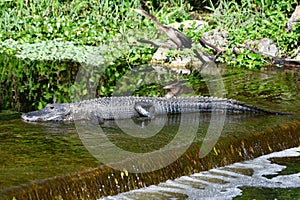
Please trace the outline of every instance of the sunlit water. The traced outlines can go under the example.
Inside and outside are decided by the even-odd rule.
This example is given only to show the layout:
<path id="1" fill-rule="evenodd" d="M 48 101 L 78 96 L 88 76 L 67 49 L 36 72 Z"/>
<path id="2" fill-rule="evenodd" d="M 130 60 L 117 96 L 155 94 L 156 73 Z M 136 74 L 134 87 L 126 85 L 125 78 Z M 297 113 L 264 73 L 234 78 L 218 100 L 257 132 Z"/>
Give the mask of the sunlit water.
<path id="1" fill-rule="evenodd" d="M 279 152 L 277 152 L 262 156 L 252 160 L 236 163 L 225 167 L 217 168 L 187 176 L 183 176 L 174 180 L 169 180 L 156 186 L 155 185 L 141 189 L 132 191 L 114 196 L 110 196 L 102 199 L 174 199 L 220 199 L 224 200 L 228 199 L 260 199 L 266 197 L 266 199 L 300 199 L 300 161 L 300 148 L 292 148 Z M 284 164 L 276 164 L 276 158 L 285 159 L 283 158 L 294 159 L 295 163 L 287 160 L 286 161 L 287 168 Z"/>

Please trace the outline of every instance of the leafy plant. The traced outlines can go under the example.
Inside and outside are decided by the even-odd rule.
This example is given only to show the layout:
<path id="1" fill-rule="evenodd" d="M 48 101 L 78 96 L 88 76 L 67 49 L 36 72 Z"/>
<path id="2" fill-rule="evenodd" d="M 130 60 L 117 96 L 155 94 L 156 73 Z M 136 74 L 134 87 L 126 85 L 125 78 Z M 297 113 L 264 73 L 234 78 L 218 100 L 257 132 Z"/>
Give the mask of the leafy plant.
<path id="1" fill-rule="evenodd" d="M 258 0 L 241 0 L 239 4 L 235 1 L 229 1 L 221 0 L 217 6 L 211 5 L 208 9 L 214 12 L 214 16 L 215 28 L 221 30 L 228 30 L 228 39 L 230 42 L 226 48 L 231 49 L 235 48 L 240 44 L 242 44 L 249 40 L 259 40 L 263 38 L 269 38 L 280 48 L 281 54 L 285 57 L 291 56 L 296 48 L 299 44 L 298 38 L 300 37 L 300 30 L 295 27 L 292 32 L 288 33 L 286 31 L 286 23 L 295 5 L 298 5 L 296 0 L 291 1 L 289 0 L 282 1 Z M 229 51 L 219 60 L 227 62 L 225 63 L 241 67 L 254 68 L 259 68 L 265 64 L 269 60 L 259 55 L 248 51 L 240 52 L 236 59 L 229 59 L 236 56 L 233 51 Z"/>
<path id="2" fill-rule="evenodd" d="M 106 96 L 111 94 L 117 80 L 132 66 L 149 62 L 154 49 L 146 46 L 137 45 L 136 40 L 147 37 L 156 37 L 152 33 L 157 32 L 157 28 L 150 21 L 144 20 L 130 8 L 142 7 L 139 0 L 97 1 L 99 0 L 71 1 L 50 0 L 32 1 L 0 1 L 0 53 L 1 58 L 0 65 L 0 85 L 10 85 L 9 89 L 1 88 L 0 95 L 3 109 L 12 109 L 20 111 L 27 111 L 43 107 L 47 102 L 66 102 L 74 100 L 76 92 L 81 92 L 83 97 L 89 93 L 89 89 L 92 84 L 99 84 L 95 96 Z M 180 21 L 188 17 L 186 4 L 181 1 L 161 2 L 157 9 L 151 8 L 155 15 L 159 15 L 163 23 L 176 19 Z M 84 66 L 90 66 L 96 70 L 82 79 L 80 83 L 74 83 L 79 68 L 85 73 L 90 73 L 89 68 L 84 72 Z M 97 83 L 93 83 L 97 80 L 101 80 Z M 161 12 L 163 8 L 166 12 Z"/>

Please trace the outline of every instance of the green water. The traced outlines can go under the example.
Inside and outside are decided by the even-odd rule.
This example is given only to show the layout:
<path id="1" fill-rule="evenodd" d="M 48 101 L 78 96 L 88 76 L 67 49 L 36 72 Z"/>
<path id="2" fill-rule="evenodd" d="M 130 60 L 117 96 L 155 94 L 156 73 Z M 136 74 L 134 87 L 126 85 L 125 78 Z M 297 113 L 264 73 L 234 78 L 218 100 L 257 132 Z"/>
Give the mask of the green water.
<path id="1" fill-rule="evenodd" d="M 76 130 L 74 123 L 40 123 L 32 124 L 21 121 L 20 114 L 2 111 L 0 114 L 0 139 L 1 143 L 0 150 L 0 189 L 6 188 L 37 180 L 48 178 L 65 174 L 70 174 L 84 170 L 95 168 L 101 166 L 100 162 L 92 156 L 82 143 Z M 227 97 L 243 101 L 250 104 L 274 111 L 290 112 L 294 114 L 290 116 L 227 116 L 222 134 L 220 138 L 225 141 L 229 138 L 238 138 L 253 132 L 263 132 L 270 129 L 276 129 L 279 125 L 283 125 L 290 122 L 300 121 L 300 74 L 299 70 L 276 70 L 259 72 L 242 70 L 236 70 L 229 68 L 224 68 L 222 72 L 223 79 L 226 89 Z M 173 118 L 169 123 L 159 134 L 147 139 L 139 139 L 123 134 L 121 130 L 116 126 L 110 123 L 105 124 L 101 127 L 115 145 L 126 150 L 136 152 L 144 152 L 153 151 L 161 148 L 172 140 L 176 135 L 178 128 L 178 123 Z M 210 117 L 202 117 L 194 142 L 195 145 L 201 145 L 210 122 Z M 194 77 L 188 81 L 193 84 L 195 94 L 208 94 L 206 88 L 199 85 L 203 84 L 203 79 Z M 254 150 L 261 147 L 253 147 Z M 198 90 L 194 88 L 203 88 Z M 296 170 L 300 170 L 297 166 Z M 282 132 L 283 135 L 287 133 Z"/>
<path id="2" fill-rule="evenodd" d="M 54 176 L 77 171 L 98 166 L 99 162 L 92 157 L 82 145 L 74 128 L 74 124 L 61 124 L 57 123 L 43 124 L 28 124 L 21 121 L 16 114 L 15 119 L 5 120 L 0 120 L 0 133 L 1 143 L 0 150 L 1 154 L 0 161 L 0 186 L 3 188 Z M 11 118 L 11 115 L 6 115 L 5 118 Z"/>
<path id="3" fill-rule="evenodd" d="M 241 197 L 237 197 L 233 199 L 236 200 L 247 200 L 251 199 L 262 200 L 275 200 L 273 199 L 282 200 L 296 200 L 300 199 L 300 188 L 261 188 L 245 187 L 241 187 L 243 195 Z"/>
<path id="4" fill-rule="evenodd" d="M 288 200 L 286 199 L 293 200 L 300 199 L 300 189 L 299 187 L 291 188 L 279 188 L 251 187 L 239 187 L 242 191 L 242 195 L 239 197 L 234 198 L 235 200 L 254 199 L 261 200 L 268 199 Z M 300 157 L 280 157 L 276 158 L 272 158 L 268 160 L 270 160 L 272 164 L 277 164 L 283 166 L 285 166 L 285 168 L 279 172 L 273 175 L 264 175 L 265 178 L 271 179 L 275 177 L 287 175 L 291 175 L 296 174 L 300 172 Z M 295 179 L 290 181 L 294 181 L 298 183 Z"/>

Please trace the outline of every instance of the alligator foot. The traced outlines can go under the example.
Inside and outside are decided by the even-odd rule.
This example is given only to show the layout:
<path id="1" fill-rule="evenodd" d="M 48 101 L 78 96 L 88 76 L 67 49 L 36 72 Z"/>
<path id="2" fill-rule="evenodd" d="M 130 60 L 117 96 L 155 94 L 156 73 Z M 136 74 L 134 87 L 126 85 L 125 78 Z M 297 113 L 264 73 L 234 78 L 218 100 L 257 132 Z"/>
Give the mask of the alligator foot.
<path id="1" fill-rule="evenodd" d="M 147 119 L 145 118 L 151 119 L 155 116 L 154 115 L 155 108 L 153 104 L 148 102 L 136 102 L 134 106 L 135 111 L 140 115 L 139 118 L 142 118 Z"/>

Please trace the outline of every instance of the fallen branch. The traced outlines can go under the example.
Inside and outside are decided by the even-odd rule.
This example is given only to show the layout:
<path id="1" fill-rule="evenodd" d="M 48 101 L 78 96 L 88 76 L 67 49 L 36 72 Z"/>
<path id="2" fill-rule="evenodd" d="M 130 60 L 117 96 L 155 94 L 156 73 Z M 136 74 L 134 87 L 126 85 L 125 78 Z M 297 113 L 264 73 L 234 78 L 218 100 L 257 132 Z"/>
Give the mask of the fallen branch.
<path id="1" fill-rule="evenodd" d="M 264 53 L 257 50 L 253 48 L 252 48 L 248 45 L 243 45 L 239 44 L 238 47 L 244 48 L 253 52 L 257 54 L 259 54 L 266 57 L 271 58 L 273 64 L 284 65 L 284 66 L 295 67 L 300 67 L 300 60 L 293 59 L 287 58 L 281 58 Z"/>
<path id="2" fill-rule="evenodd" d="M 215 51 L 217 55 L 224 51 L 225 50 L 221 49 L 215 45 L 212 44 L 207 41 L 202 37 L 201 36 L 200 41 L 202 44 L 202 45 L 207 46 Z"/>

